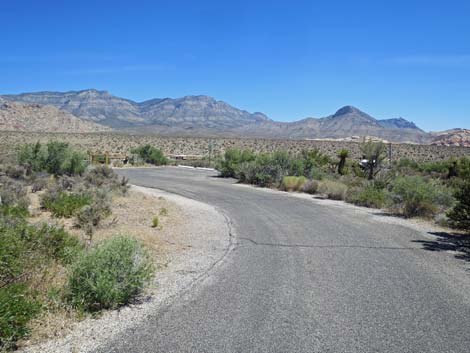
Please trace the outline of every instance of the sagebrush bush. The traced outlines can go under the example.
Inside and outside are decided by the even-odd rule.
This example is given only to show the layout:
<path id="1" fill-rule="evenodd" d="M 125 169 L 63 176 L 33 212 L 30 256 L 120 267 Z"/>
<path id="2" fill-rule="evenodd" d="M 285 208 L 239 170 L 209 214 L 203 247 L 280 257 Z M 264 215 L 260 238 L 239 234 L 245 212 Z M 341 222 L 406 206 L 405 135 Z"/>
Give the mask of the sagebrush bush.
<path id="1" fill-rule="evenodd" d="M 307 180 L 307 178 L 303 176 L 284 176 L 282 180 L 281 187 L 283 190 L 288 191 L 300 191 Z"/>
<path id="2" fill-rule="evenodd" d="M 375 208 L 384 208 L 386 201 L 386 193 L 383 189 L 379 188 L 374 185 L 370 183 L 360 187 L 355 187 L 348 189 L 346 196 L 346 201 L 357 205 L 366 207 Z"/>
<path id="3" fill-rule="evenodd" d="M 303 184 L 302 189 L 302 191 L 309 194 L 313 194 L 317 193 L 319 186 L 319 182 L 315 180 L 308 180 Z"/>
<path id="4" fill-rule="evenodd" d="M 101 190 L 97 191 L 91 204 L 86 205 L 79 210 L 76 216 L 76 220 L 75 225 L 80 228 L 84 230 L 87 235 L 91 237 L 93 234 L 95 228 L 100 224 L 102 220 L 111 215 L 112 212 L 110 200 L 106 188 Z"/>
<path id="5" fill-rule="evenodd" d="M 9 178 L 3 177 L 0 180 L 0 206 L 16 207 L 20 208 L 27 209 L 30 203 L 30 201 L 27 195 L 27 191 L 24 184 L 18 181 Z"/>
<path id="6" fill-rule="evenodd" d="M 129 188 L 128 179 L 124 177 L 120 178 L 112 169 L 105 165 L 99 165 L 89 169 L 85 174 L 84 179 L 87 188 L 91 186 L 98 188 L 106 188 L 112 191 L 115 191 L 121 194 L 126 194 Z"/>
<path id="7" fill-rule="evenodd" d="M 389 195 L 388 202 L 392 210 L 401 214 L 407 217 L 414 217 L 418 216 L 425 217 L 432 217 L 441 210 L 444 210 L 452 206 L 454 200 L 451 191 L 443 185 L 438 180 L 426 180 L 422 177 L 418 176 L 403 176 L 395 179 L 392 183 L 391 191 Z"/>
<path id="8" fill-rule="evenodd" d="M 73 267 L 68 283 L 68 297 L 72 305 L 78 308 L 89 311 L 95 311 L 103 309 L 115 308 L 128 303 L 140 293 L 145 285 L 152 277 L 153 267 L 147 252 L 137 240 L 122 236 L 106 241 L 82 256 Z"/>
<path id="9" fill-rule="evenodd" d="M 41 206 L 48 211 L 52 212 L 53 216 L 58 217 L 62 217 L 69 218 L 73 216 L 83 207 L 91 204 L 92 200 L 91 196 L 87 194 L 76 194 L 63 192 L 59 192 L 57 195 L 45 194 L 41 200 Z"/>
<path id="10" fill-rule="evenodd" d="M 336 181 L 330 180 L 324 180 L 320 182 L 318 192 L 325 195 L 327 198 L 335 200 L 344 200 L 346 196 L 347 188 L 348 190 L 347 186 L 342 183 Z"/>
<path id="11" fill-rule="evenodd" d="M 0 288 L 0 351 L 8 350 L 15 348 L 15 342 L 24 337 L 29 333 L 28 323 L 37 315 L 41 307 L 40 303 L 28 296 L 28 291 L 26 286 L 22 284 L 16 284 L 6 287 Z"/>

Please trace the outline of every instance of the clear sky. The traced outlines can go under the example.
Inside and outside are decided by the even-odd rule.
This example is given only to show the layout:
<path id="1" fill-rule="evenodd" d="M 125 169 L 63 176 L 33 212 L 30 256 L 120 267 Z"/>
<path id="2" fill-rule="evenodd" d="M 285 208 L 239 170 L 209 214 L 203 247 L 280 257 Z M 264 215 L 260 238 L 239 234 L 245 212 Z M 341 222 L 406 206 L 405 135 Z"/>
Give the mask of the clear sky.
<path id="1" fill-rule="evenodd" d="M 261 111 L 276 120 L 289 121 L 311 116 L 318 117 L 329 115 L 343 105 L 353 105 L 378 118 L 403 117 L 413 121 L 426 130 L 439 130 L 456 127 L 470 128 L 470 1 L 359 0 L 355 1 L 255 1 L 236 0 L 230 1 L 135 1 L 0 0 L 0 94 L 46 90 L 75 90 L 89 88 L 103 89 L 113 94 L 140 101 L 151 98 L 206 94 L 248 111 Z"/>

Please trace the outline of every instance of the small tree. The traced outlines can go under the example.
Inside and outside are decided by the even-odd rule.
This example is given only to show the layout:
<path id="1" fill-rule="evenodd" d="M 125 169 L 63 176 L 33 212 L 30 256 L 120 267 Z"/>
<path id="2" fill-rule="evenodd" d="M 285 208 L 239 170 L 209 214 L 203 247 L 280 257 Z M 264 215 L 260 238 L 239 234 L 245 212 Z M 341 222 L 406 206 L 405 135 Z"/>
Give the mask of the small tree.
<path id="1" fill-rule="evenodd" d="M 369 139 L 369 140 L 361 144 L 360 149 L 364 159 L 367 160 L 367 163 L 363 165 L 367 173 L 369 180 L 373 180 L 375 176 L 380 170 L 383 161 L 386 157 L 386 145 L 382 142 L 374 142 Z"/>
<path id="2" fill-rule="evenodd" d="M 450 224 L 455 228 L 463 230 L 470 233 L 470 181 L 468 180 L 464 182 L 461 188 L 459 188 L 455 195 L 457 203 L 454 207 L 448 214 L 450 220 Z"/>
<path id="3" fill-rule="evenodd" d="M 345 149 L 343 149 L 339 151 L 337 155 L 340 160 L 338 164 L 338 172 L 340 175 L 344 175 L 344 169 L 346 164 L 346 160 L 349 156 L 349 151 Z"/>

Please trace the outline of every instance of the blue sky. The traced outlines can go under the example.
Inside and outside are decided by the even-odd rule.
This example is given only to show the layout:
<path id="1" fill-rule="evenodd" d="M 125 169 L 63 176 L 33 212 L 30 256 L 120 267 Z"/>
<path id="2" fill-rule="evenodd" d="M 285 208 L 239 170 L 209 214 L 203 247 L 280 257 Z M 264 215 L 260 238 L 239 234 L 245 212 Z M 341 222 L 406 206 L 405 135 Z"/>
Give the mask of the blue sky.
<path id="1" fill-rule="evenodd" d="M 404 1 L 400 0 L 388 1 L 244 1 L 102 1 L 2 0 L 0 4 L 0 94 L 45 90 L 75 90 L 89 88 L 105 89 L 113 94 L 139 101 L 156 97 L 173 97 L 202 94 L 209 95 L 243 109 L 263 112 L 275 120 L 290 121 L 310 116 L 319 117 L 329 115 L 343 105 L 353 105 L 378 118 L 403 117 L 413 121 L 426 130 L 440 130 L 455 127 L 470 127 L 470 1 Z"/>

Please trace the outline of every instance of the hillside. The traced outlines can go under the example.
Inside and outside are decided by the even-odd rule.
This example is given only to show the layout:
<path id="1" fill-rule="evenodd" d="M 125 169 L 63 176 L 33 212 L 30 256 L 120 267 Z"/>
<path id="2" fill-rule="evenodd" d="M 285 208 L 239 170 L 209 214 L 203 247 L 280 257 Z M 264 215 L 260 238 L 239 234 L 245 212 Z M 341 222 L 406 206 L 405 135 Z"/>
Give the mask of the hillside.
<path id="1" fill-rule="evenodd" d="M 90 89 L 81 91 L 24 93 L 17 95 L 4 95 L 5 99 L 17 102 L 50 105 L 69 112 L 82 119 L 94 121 L 113 128 L 132 128 L 151 125 L 169 127 L 178 127 L 182 129 L 193 128 L 222 130 L 241 126 L 251 123 L 269 120 L 266 116 L 260 113 L 251 114 L 245 111 L 233 107 L 226 103 L 207 96 L 188 96 L 175 99 L 169 98 L 148 100 L 140 103 L 114 96 L 105 91 Z"/>
<path id="2" fill-rule="evenodd" d="M 457 146 L 470 147 L 470 129 L 452 129 L 441 132 L 432 133 L 433 137 L 431 144 L 441 146 Z"/>
<path id="3" fill-rule="evenodd" d="M 398 119 L 378 120 L 352 106 L 346 106 L 338 110 L 335 114 L 322 118 L 308 118 L 294 122 L 288 123 L 271 122 L 271 121 L 256 125 L 246 126 L 237 130 L 238 134 L 254 137 L 297 138 L 301 138 L 318 139 L 322 138 L 335 139 L 348 138 L 354 136 L 375 136 L 387 140 L 398 142 L 427 143 L 430 139 L 430 135 L 418 128 L 415 124 L 404 119 Z"/>
<path id="4" fill-rule="evenodd" d="M 90 121 L 128 133 L 149 134 L 156 134 L 168 136 L 212 136 L 310 139 L 342 139 L 354 136 L 374 136 L 381 139 L 397 142 L 430 143 L 434 139 L 432 135 L 418 128 L 414 123 L 402 118 L 384 119 L 377 119 L 352 106 L 343 107 L 331 115 L 323 118 L 307 118 L 292 122 L 275 122 L 262 113 L 250 113 L 208 96 L 187 96 L 180 98 L 158 98 L 140 102 L 114 96 L 107 92 L 93 89 L 63 92 L 40 92 L 1 96 L 6 100 L 22 103 L 48 105 L 66 111 L 85 121 Z"/>
<path id="5" fill-rule="evenodd" d="M 51 106 L 43 106 L 36 104 L 19 104 L 0 99 L 0 131 L 7 131 L 44 132 L 93 132 L 108 131 L 112 129 L 89 121 L 82 120 L 67 112 L 63 111 Z"/>

